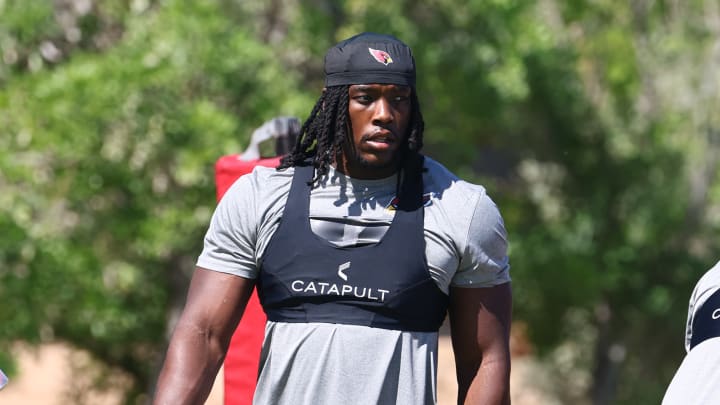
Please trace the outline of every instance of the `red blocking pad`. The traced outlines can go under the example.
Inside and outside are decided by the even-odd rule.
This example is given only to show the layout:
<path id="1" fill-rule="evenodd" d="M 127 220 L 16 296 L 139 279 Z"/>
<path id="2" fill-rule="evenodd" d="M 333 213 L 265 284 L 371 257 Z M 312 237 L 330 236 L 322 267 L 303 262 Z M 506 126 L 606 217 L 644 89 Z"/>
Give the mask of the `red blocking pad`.
<path id="1" fill-rule="evenodd" d="M 256 166 L 275 167 L 279 165 L 281 157 L 264 158 L 253 160 L 241 160 L 239 154 L 227 155 L 218 159 L 215 165 L 216 184 L 217 200 L 219 201 L 231 185 L 240 177 L 251 172 Z"/>
<path id="2" fill-rule="evenodd" d="M 260 351 L 264 335 L 266 317 L 259 302 L 256 291 L 253 291 L 242 318 L 231 340 L 224 364 L 224 405 L 251 405 L 257 379 Z M 239 155 L 226 155 L 217 160 L 215 167 L 217 200 L 221 199 L 227 190 L 239 177 L 250 172 L 257 166 L 276 167 L 280 161 L 280 157 L 268 158 L 253 160 L 241 160 Z"/>

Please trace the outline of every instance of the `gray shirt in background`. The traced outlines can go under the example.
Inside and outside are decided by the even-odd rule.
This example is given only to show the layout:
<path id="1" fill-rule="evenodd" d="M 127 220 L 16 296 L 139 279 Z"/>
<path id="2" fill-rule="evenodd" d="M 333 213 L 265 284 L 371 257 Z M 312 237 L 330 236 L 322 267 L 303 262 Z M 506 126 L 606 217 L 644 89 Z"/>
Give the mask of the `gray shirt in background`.
<path id="1" fill-rule="evenodd" d="M 693 323 L 697 312 L 710 297 L 720 289 L 720 261 L 715 266 L 705 273 L 697 283 L 690 298 L 685 340 L 685 346 L 687 353 L 671 382 L 665 394 L 662 405 L 715 405 L 720 403 L 720 337 L 711 338 L 703 341 L 691 348 L 690 344 L 692 337 Z M 720 307 L 718 311 L 720 315 Z"/>

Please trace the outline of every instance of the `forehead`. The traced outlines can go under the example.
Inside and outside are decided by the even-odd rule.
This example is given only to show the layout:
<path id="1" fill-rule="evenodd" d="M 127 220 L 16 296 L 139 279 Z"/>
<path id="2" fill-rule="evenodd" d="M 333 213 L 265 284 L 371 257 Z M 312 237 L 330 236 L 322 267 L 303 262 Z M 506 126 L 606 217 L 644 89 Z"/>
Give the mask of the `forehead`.
<path id="1" fill-rule="evenodd" d="M 372 83 L 370 84 L 357 84 L 349 86 L 349 93 L 358 92 L 382 92 L 389 91 L 387 92 L 409 93 L 413 90 L 410 86 L 391 84 L 384 84 Z"/>

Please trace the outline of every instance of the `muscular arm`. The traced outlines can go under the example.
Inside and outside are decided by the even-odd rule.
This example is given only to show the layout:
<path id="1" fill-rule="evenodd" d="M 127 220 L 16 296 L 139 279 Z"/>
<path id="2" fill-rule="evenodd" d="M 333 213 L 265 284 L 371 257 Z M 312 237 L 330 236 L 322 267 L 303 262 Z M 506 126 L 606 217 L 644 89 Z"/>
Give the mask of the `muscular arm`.
<path id="1" fill-rule="evenodd" d="M 469 288 L 451 287 L 450 319 L 452 340 L 455 356 L 458 385 L 458 404 L 469 404 L 506 405 L 510 404 L 509 380 L 510 370 L 509 335 L 512 301 L 512 296 L 510 282 L 489 288 Z"/>
<path id="2" fill-rule="evenodd" d="M 155 405 L 174 405 L 203 403 L 211 390 L 214 379 L 225 356 L 232 335 L 241 317 L 252 291 L 254 280 L 204 269 L 197 266 L 191 282 L 185 307 L 171 338 L 165 361 L 159 377 L 154 401 Z"/>

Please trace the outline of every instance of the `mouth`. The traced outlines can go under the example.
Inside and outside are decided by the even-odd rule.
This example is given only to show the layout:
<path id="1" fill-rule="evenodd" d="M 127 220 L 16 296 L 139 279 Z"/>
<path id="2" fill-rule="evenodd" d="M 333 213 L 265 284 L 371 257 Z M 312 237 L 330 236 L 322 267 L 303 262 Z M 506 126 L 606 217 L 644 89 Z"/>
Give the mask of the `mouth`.
<path id="1" fill-rule="evenodd" d="M 388 130 L 380 130 L 364 137 L 363 142 L 374 148 L 381 149 L 386 149 L 390 147 L 396 142 L 396 138 L 392 132 Z"/>

